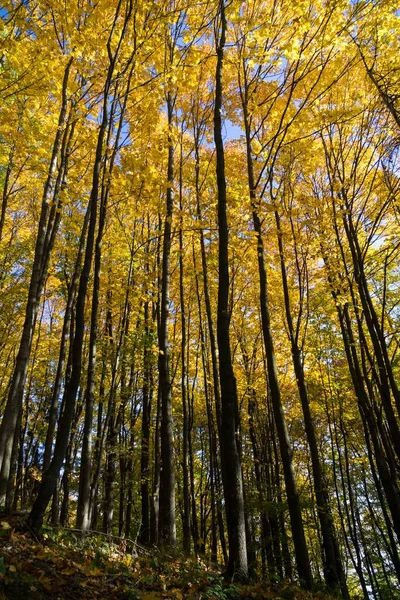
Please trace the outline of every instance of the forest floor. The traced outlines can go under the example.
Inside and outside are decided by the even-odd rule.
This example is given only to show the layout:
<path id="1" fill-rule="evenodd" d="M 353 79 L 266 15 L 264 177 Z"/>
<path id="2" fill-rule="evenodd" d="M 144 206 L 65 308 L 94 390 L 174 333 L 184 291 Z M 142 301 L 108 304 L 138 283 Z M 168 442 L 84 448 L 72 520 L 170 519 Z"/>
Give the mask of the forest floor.
<path id="1" fill-rule="evenodd" d="M 270 599 L 295 600 L 328 600 L 328 596 L 322 593 L 311 594 L 291 584 L 271 586 L 261 584 L 241 585 L 234 583 L 228 584 L 223 581 L 221 574 L 201 560 L 166 556 L 157 553 L 140 555 L 132 552 L 125 541 L 115 545 L 110 538 L 100 535 L 89 535 L 84 540 L 70 530 L 44 527 L 42 537 L 38 538 L 25 531 L 23 519 L 14 517 L 0 520 L 0 599 L 21 600 L 67 599 L 72 600 L 98 598 L 114 600 L 239 600 L 243 599 L 254 600 Z"/>

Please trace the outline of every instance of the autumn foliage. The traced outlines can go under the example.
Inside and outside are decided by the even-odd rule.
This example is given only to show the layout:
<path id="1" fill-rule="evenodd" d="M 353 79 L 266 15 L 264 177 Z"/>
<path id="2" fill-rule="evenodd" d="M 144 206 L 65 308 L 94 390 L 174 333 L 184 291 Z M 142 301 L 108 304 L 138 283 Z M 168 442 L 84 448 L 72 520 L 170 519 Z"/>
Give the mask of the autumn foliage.
<path id="1" fill-rule="evenodd" d="M 68 527 L 159 552 L 195 557 L 192 567 L 201 563 L 250 595 L 248 580 L 283 586 L 295 581 L 307 591 L 323 589 L 341 598 L 395 598 L 399 592 L 400 570 L 399 196 L 400 76 L 398 5 L 392 0 L 268 0 L 191 2 L 187 0 L 7 1 L 0 8 L 0 504 L 3 514 L 26 514 L 25 524 L 35 537 L 50 523 L 54 537 Z M 128 565 L 116 593 L 130 586 L 134 571 Z M 127 560 L 124 547 L 117 564 Z"/>

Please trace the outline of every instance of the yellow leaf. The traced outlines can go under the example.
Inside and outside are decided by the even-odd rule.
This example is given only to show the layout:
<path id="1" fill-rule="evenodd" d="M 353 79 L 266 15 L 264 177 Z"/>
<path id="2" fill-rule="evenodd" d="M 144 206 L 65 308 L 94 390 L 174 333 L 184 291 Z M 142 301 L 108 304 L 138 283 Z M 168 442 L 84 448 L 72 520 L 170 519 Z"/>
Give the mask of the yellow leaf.
<path id="1" fill-rule="evenodd" d="M 9 571 L 13 573 L 16 573 L 17 571 L 17 567 L 16 569 L 15 565 L 10 565 L 9 567 Z"/>
<path id="2" fill-rule="evenodd" d="M 122 561 L 128 568 L 131 567 L 133 560 L 133 559 L 132 555 L 127 554 L 123 559 Z"/>
<path id="3" fill-rule="evenodd" d="M 92 568 L 84 571 L 87 576 L 94 577 L 103 575 L 103 571 L 101 569 L 97 568 Z"/>

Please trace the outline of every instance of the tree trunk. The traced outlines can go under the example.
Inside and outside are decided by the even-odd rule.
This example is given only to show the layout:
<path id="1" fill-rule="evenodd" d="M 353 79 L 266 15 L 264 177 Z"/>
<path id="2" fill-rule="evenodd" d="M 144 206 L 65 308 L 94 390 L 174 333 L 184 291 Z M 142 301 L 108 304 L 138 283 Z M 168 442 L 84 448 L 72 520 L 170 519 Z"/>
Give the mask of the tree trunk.
<path id="1" fill-rule="evenodd" d="M 181 147 L 179 178 L 179 207 L 181 215 L 180 219 L 179 240 L 179 268 L 180 277 L 179 282 L 180 298 L 181 320 L 181 390 L 182 400 L 183 422 L 182 439 L 183 443 L 182 456 L 183 484 L 183 550 L 186 555 L 190 555 L 190 542 L 191 536 L 190 513 L 189 471 L 189 456 L 188 452 L 189 442 L 189 431 L 188 408 L 186 384 L 187 375 L 186 362 L 186 324 L 185 301 L 184 285 L 183 246 L 183 208 L 182 204 L 183 184 L 182 178 L 183 160 L 182 151 L 183 153 L 182 140 Z"/>
<path id="2" fill-rule="evenodd" d="M 154 464 L 153 477 L 151 501 L 150 524 L 150 543 L 155 546 L 158 544 L 159 536 L 159 501 L 160 479 L 160 433 L 161 411 L 161 391 L 158 387 L 157 396 L 157 407 L 155 428 L 154 437 Z"/>
<path id="3" fill-rule="evenodd" d="M 221 398 L 221 425 L 220 438 L 222 469 L 229 547 L 229 558 L 225 577 L 246 581 L 248 577 L 248 573 L 242 473 L 237 443 L 237 422 L 238 406 L 236 381 L 233 369 L 230 342 L 230 316 L 228 304 L 230 279 L 229 275 L 227 206 L 224 149 L 222 134 L 222 76 L 225 40 L 226 40 L 226 21 L 224 0 L 220 0 L 218 17 L 220 36 L 216 42 L 217 62 L 215 80 L 214 137 L 216 152 L 216 168 L 218 197 L 219 265 L 217 323 L 217 338 L 219 354 L 219 367 Z"/>
<path id="4" fill-rule="evenodd" d="M 149 340 L 149 301 L 145 301 L 144 309 L 145 337 L 143 355 L 143 388 L 142 411 L 141 445 L 141 525 L 139 539 L 141 544 L 148 545 L 150 540 L 150 527 L 149 478 L 150 472 L 149 457 L 150 437 L 151 415 L 151 370 L 150 357 L 148 348 Z"/>
<path id="5" fill-rule="evenodd" d="M 168 333 L 169 311 L 171 239 L 173 204 L 173 192 L 172 188 L 174 177 L 174 151 L 171 133 L 174 101 L 169 91 L 167 97 L 168 129 L 168 163 L 167 174 L 166 211 L 164 226 L 164 231 L 162 265 L 162 282 L 159 337 L 159 384 L 161 392 L 161 461 L 159 511 L 159 531 L 160 541 L 165 545 L 176 545 L 175 509 L 175 485 L 172 411 L 172 399 L 169 366 L 169 346 Z"/>
<path id="6" fill-rule="evenodd" d="M 3 236 L 3 230 L 4 226 L 7 207 L 10 194 L 10 177 L 12 172 L 15 150 L 15 144 L 13 144 L 10 150 L 5 176 L 3 189 L 2 196 L 0 216 L 0 243 Z"/>

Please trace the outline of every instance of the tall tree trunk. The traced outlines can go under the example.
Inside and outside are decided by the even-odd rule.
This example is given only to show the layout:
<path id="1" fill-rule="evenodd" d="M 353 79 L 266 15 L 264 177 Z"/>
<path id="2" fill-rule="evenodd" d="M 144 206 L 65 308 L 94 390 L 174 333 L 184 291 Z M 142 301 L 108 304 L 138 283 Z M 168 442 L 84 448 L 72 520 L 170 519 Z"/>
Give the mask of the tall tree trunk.
<path id="1" fill-rule="evenodd" d="M 171 384 L 169 368 L 169 346 L 168 333 L 169 311 L 171 238 L 173 206 L 174 152 L 171 130 L 172 126 L 174 99 L 169 91 L 167 97 L 168 129 L 168 159 L 167 174 L 166 211 L 164 226 L 164 231 L 162 265 L 162 282 L 159 337 L 159 357 L 158 361 L 159 373 L 159 384 L 161 392 L 161 462 L 159 512 L 159 530 L 160 540 L 163 544 L 175 546 L 176 540 L 175 511 L 175 479 L 174 466 L 173 443 L 172 402 Z"/>
<path id="2" fill-rule="evenodd" d="M 99 389 L 99 401 L 97 417 L 96 437 L 93 452 L 93 458 L 92 462 L 93 468 L 93 476 L 91 484 L 90 509 L 91 529 L 97 529 L 99 508 L 98 495 L 98 490 L 105 440 L 108 431 L 109 419 L 109 410 L 103 420 L 104 404 L 106 394 L 105 387 L 105 383 L 107 372 L 108 357 L 107 356 L 107 346 L 103 350 L 101 375 Z M 107 324 L 105 328 L 107 332 Z"/>
<path id="3" fill-rule="evenodd" d="M 150 541 L 150 505 L 149 501 L 150 465 L 149 457 L 150 441 L 151 411 L 151 369 L 149 347 L 150 334 L 149 323 L 149 301 L 147 300 L 144 305 L 144 313 L 145 335 L 143 354 L 143 387 L 142 410 L 141 445 L 141 463 L 140 467 L 141 471 L 141 525 L 139 539 L 141 544 L 148 545 Z"/>
<path id="4" fill-rule="evenodd" d="M 74 457 L 74 438 L 81 413 L 82 405 L 83 390 L 81 387 L 79 394 L 73 419 L 73 423 L 71 428 L 71 432 L 67 448 L 63 474 L 61 481 L 61 486 L 63 493 L 63 499 L 60 512 L 60 522 L 63 527 L 68 526 L 69 512 L 69 503 L 70 477 L 73 469 Z"/>
<path id="5" fill-rule="evenodd" d="M 160 480 L 160 433 L 161 411 L 161 391 L 158 386 L 157 397 L 157 404 L 156 419 L 154 435 L 154 463 L 150 513 L 150 543 L 155 546 L 158 544 L 159 536 L 159 502 Z"/>
<path id="6" fill-rule="evenodd" d="M 161 459 L 160 452 L 160 437 L 161 415 L 161 395 L 160 380 L 158 376 L 156 417 L 153 446 L 154 450 L 154 463 L 151 498 L 150 525 L 151 532 L 150 539 L 152 545 L 157 545 L 159 538 L 159 504 Z M 161 246 L 162 248 L 161 236 L 159 236 L 157 242 L 156 258 L 157 280 L 157 287 L 156 298 L 153 304 L 153 322 L 156 322 L 158 339 L 160 339 L 160 331 L 161 319 L 160 312 L 161 280 L 162 276 L 161 271 Z M 161 233 L 162 227 L 162 223 L 161 216 L 159 213 L 158 218 L 158 229 Z"/>
<path id="7" fill-rule="evenodd" d="M 352 215 L 347 198 L 346 205 L 348 215 L 343 215 L 343 220 L 345 229 L 351 252 L 354 269 L 354 275 L 357 285 L 369 334 L 373 345 L 375 357 L 378 367 L 378 381 L 384 408 L 395 451 L 400 459 L 400 429 L 398 423 L 398 418 L 400 414 L 400 392 L 395 379 L 391 362 L 389 356 L 385 338 L 369 290 L 364 267 L 362 253 L 359 243 L 357 233 L 353 224 Z M 397 417 L 393 408 L 390 392 L 392 392 L 397 409 Z"/>
<path id="8" fill-rule="evenodd" d="M 189 456 L 188 452 L 189 444 L 189 425 L 188 408 L 186 384 L 187 375 L 186 358 L 186 323 L 185 300 L 184 284 L 183 247 L 183 207 L 182 203 L 183 187 L 183 137 L 182 135 L 181 147 L 179 177 L 179 208 L 181 216 L 180 218 L 179 241 L 179 263 L 180 275 L 179 282 L 180 298 L 181 320 L 181 388 L 183 419 L 182 440 L 183 444 L 182 453 L 183 487 L 183 550 L 186 555 L 190 555 L 190 540 L 191 536 L 190 513 L 189 471 Z"/>
<path id="9" fill-rule="evenodd" d="M 230 316 L 228 303 L 230 282 L 228 249 L 229 237 L 227 218 L 227 206 L 224 149 L 222 134 L 222 77 L 225 41 L 226 41 L 226 20 L 224 0 L 220 0 L 218 20 L 219 37 L 216 41 L 217 61 L 215 80 L 214 137 L 216 152 L 216 168 L 218 197 L 219 265 L 217 323 L 217 338 L 219 354 L 219 367 L 221 398 L 221 423 L 220 438 L 222 469 L 229 547 L 229 558 L 226 573 L 226 577 L 247 581 L 248 573 L 242 473 L 237 443 L 237 424 L 238 405 L 236 381 L 233 369 L 230 342 Z"/>

